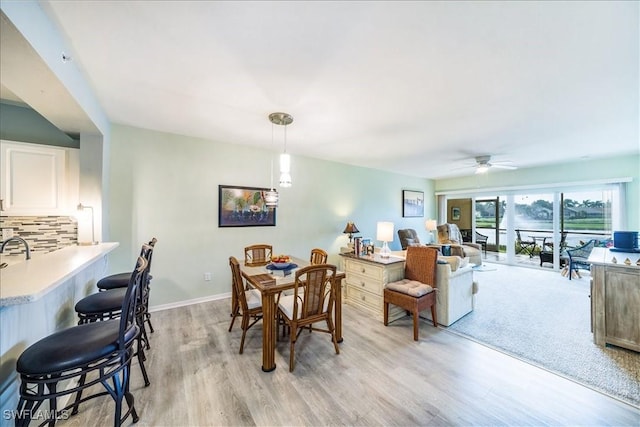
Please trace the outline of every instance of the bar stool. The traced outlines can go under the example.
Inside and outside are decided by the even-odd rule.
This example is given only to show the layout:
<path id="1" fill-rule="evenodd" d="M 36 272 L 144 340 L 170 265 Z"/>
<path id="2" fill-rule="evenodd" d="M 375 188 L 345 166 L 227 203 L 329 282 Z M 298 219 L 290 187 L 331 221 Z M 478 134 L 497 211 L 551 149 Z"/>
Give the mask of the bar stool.
<path id="1" fill-rule="evenodd" d="M 127 272 L 125 273 L 119 273 L 106 276 L 97 282 L 97 286 L 100 292 L 107 290 L 121 288 L 126 288 L 131 272 Z M 149 327 L 149 331 L 153 334 L 154 330 L 150 320 L 150 314 L 148 311 L 148 301 L 144 301 L 145 308 L 144 319 L 147 323 Z M 158 240 L 155 237 L 147 244 L 153 248 Z M 151 267 L 151 255 L 148 260 L 149 271 Z M 146 333 L 146 327 L 144 330 L 145 339 L 147 338 Z M 149 275 L 147 279 L 151 280 L 153 276 Z M 142 249 L 140 256 L 143 256 Z"/>
<path id="2" fill-rule="evenodd" d="M 27 426 L 42 404 L 48 400 L 51 418 L 42 424 L 54 425 L 57 418 L 70 409 L 72 415 L 77 413 L 80 403 L 99 396 L 109 395 L 115 400 L 114 426 L 119 426 L 131 415 L 134 423 L 139 420 L 134 405 L 134 398 L 130 391 L 130 368 L 133 355 L 133 345 L 141 332 L 136 320 L 136 303 L 139 299 L 139 293 L 147 272 L 147 261 L 139 256 L 124 298 L 121 302 L 120 318 L 70 327 L 41 339 L 24 350 L 18 359 L 16 369 L 21 378 L 20 395 L 16 413 L 15 426 Z M 57 398 L 76 393 L 72 403 L 59 410 L 57 406 Z M 95 391 L 90 395 L 82 398 L 82 391 L 98 384 L 102 384 L 107 391 Z M 122 417 L 122 400 L 126 400 L 128 409 Z M 58 389 L 60 381 L 63 386 Z"/>
<path id="3" fill-rule="evenodd" d="M 117 318 L 121 316 L 121 308 L 122 302 L 126 295 L 127 288 L 115 288 L 113 289 L 95 293 L 84 298 L 78 301 L 75 306 L 75 310 L 79 318 L 79 325 L 96 322 L 105 321 Z M 144 364 L 146 360 L 144 349 L 150 349 L 149 341 L 145 326 L 145 314 L 148 310 L 148 304 L 150 284 L 149 268 L 153 250 L 152 246 L 146 244 L 142 246 L 141 256 L 146 262 L 146 272 L 144 280 L 140 287 L 136 309 L 136 320 L 140 329 L 140 333 L 137 340 L 137 349 L 136 353 L 144 380 L 146 386 L 151 385 Z"/>

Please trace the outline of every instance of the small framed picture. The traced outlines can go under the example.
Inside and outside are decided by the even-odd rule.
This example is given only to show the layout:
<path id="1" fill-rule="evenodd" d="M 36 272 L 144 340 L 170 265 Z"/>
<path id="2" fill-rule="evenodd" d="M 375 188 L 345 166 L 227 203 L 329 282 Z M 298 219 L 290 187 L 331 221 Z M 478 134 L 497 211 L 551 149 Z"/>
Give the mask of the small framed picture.
<path id="1" fill-rule="evenodd" d="M 460 220 L 461 214 L 460 208 L 456 207 L 452 207 L 452 219 L 453 221 L 457 221 Z"/>
<path id="2" fill-rule="evenodd" d="M 402 194 L 403 202 L 403 217 L 424 217 L 424 193 L 420 191 L 403 190 Z"/>

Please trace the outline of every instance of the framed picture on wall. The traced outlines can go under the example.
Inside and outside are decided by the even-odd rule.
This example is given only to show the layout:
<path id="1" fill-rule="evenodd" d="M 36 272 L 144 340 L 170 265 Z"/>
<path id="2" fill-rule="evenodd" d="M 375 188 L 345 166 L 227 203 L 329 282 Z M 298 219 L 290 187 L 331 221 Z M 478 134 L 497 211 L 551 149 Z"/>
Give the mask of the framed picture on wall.
<path id="1" fill-rule="evenodd" d="M 453 221 L 457 221 L 460 220 L 461 216 L 461 211 L 459 207 L 452 207 L 452 215 L 451 213 L 452 219 Z"/>
<path id="2" fill-rule="evenodd" d="M 276 222 L 276 208 L 267 208 L 264 198 L 264 192 L 269 190 L 267 188 L 263 188 L 223 185 L 219 185 L 219 210 L 218 215 L 219 223 L 219 227 L 238 227 L 261 226 L 275 226 Z"/>
<path id="3" fill-rule="evenodd" d="M 402 190 L 403 210 L 403 217 L 424 217 L 424 193 L 420 191 Z"/>

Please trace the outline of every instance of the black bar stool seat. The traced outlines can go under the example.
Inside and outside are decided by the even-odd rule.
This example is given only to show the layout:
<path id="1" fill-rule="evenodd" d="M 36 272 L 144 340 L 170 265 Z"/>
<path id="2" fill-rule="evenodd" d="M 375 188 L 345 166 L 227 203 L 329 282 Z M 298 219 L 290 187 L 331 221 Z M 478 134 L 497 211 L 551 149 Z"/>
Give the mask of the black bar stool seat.
<path id="1" fill-rule="evenodd" d="M 124 288 L 116 288 L 106 291 L 92 294 L 78 301 L 75 306 L 75 310 L 80 319 L 79 324 L 103 320 L 112 319 L 120 316 L 122 302 L 126 293 L 126 287 Z"/>
<path id="2" fill-rule="evenodd" d="M 17 372 L 21 374 L 35 375 L 45 373 L 68 371 L 75 368 L 82 367 L 93 361 L 109 356 L 118 349 L 118 337 L 119 319 L 100 322 L 90 323 L 73 327 L 57 332 L 38 341 L 26 349 L 19 357 L 17 363 Z M 125 335 L 125 345 L 136 338 L 139 332 L 139 327 L 135 326 L 127 331 Z"/>
<path id="3" fill-rule="evenodd" d="M 120 288 L 126 288 L 128 284 L 129 280 L 131 276 L 131 272 L 126 273 L 120 273 L 107 276 L 99 280 L 97 284 L 98 289 L 102 291 L 111 289 Z"/>

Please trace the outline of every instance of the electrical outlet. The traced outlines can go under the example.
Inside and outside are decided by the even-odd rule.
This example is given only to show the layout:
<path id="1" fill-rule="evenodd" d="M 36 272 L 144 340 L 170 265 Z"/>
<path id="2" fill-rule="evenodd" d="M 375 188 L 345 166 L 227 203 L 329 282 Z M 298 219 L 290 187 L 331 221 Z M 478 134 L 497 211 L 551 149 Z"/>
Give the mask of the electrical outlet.
<path id="1" fill-rule="evenodd" d="M 14 236 L 12 228 L 5 228 L 3 229 L 2 230 L 2 240 L 6 240 Z"/>
<path id="2" fill-rule="evenodd" d="M 211 281 L 211 273 L 207 272 L 202 276 L 204 276 L 204 280 L 207 281 Z"/>

